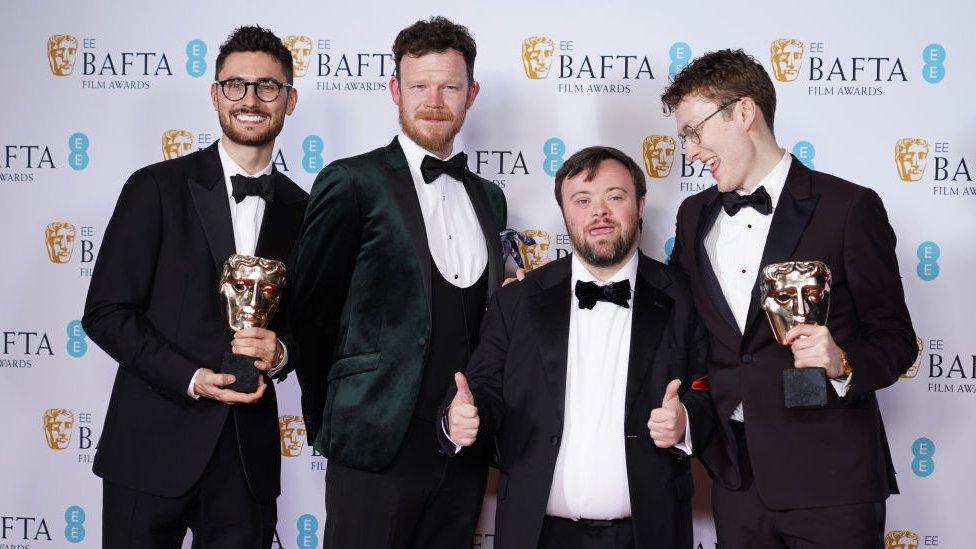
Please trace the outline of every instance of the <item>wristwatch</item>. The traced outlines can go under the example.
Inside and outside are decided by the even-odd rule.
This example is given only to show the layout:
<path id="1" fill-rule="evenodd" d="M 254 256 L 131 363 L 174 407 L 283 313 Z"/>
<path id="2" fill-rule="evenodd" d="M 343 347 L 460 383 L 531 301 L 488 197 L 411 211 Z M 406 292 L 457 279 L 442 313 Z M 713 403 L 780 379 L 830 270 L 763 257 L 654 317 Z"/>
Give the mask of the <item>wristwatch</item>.
<path id="1" fill-rule="evenodd" d="M 850 365 L 846 351 L 840 348 L 841 356 L 841 365 L 843 369 L 843 373 L 836 377 L 832 378 L 833 380 L 838 381 L 846 381 L 852 373 L 852 369 Z"/>

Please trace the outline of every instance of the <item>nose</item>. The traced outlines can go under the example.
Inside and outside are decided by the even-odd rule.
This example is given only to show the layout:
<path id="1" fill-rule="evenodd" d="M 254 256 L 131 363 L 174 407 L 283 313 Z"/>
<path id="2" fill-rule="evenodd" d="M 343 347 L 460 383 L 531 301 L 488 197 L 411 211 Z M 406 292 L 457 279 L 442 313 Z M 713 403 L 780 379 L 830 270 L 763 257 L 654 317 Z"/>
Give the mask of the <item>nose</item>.
<path id="1" fill-rule="evenodd" d="M 686 153 L 689 163 L 699 160 L 702 153 L 703 149 L 700 145 L 695 143 L 690 139 L 686 139 L 685 143 Z"/>
<path id="2" fill-rule="evenodd" d="M 608 216 L 610 212 L 609 204 L 607 200 L 603 198 L 598 198 L 593 200 L 591 208 L 591 215 L 597 218 Z"/>
<path id="3" fill-rule="evenodd" d="M 793 314 L 796 316 L 806 316 L 808 312 L 808 308 L 802 296 L 798 295 L 793 297 Z"/>
<path id="4" fill-rule="evenodd" d="M 438 86 L 430 86 L 425 97 L 425 106 L 431 109 L 439 109 L 444 105 L 443 98 L 443 93 Z"/>

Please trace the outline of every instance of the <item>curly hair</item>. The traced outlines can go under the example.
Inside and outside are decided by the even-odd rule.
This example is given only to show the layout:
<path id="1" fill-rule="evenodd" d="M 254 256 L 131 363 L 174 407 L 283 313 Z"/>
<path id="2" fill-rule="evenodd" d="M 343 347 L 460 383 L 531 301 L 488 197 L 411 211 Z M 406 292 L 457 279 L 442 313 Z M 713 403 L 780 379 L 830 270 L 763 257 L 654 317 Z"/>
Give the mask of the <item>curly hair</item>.
<path id="1" fill-rule="evenodd" d="M 421 20 L 400 31 L 393 43 L 393 49 L 397 78 L 400 74 L 400 62 L 404 55 L 421 56 L 433 52 L 442 52 L 453 49 L 462 54 L 466 64 L 469 85 L 473 80 L 474 64 L 477 50 L 475 41 L 465 26 L 456 24 L 446 18 L 439 16 L 434 16 L 427 20 Z"/>
<path id="2" fill-rule="evenodd" d="M 750 97 L 759 108 L 769 130 L 773 132 L 776 101 L 775 89 L 767 72 L 757 60 L 740 49 L 726 49 L 707 53 L 695 59 L 677 74 L 661 96 L 665 114 L 671 114 L 684 97 L 696 94 L 719 104 L 723 104 L 736 98 Z"/>
<path id="3" fill-rule="evenodd" d="M 215 64 L 215 79 L 217 79 L 226 58 L 229 54 L 237 52 L 261 52 L 269 54 L 279 62 L 286 76 L 287 83 L 293 83 L 293 59 L 291 53 L 274 33 L 267 29 L 256 26 L 243 26 L 236 29 L 221 46 Z"/>

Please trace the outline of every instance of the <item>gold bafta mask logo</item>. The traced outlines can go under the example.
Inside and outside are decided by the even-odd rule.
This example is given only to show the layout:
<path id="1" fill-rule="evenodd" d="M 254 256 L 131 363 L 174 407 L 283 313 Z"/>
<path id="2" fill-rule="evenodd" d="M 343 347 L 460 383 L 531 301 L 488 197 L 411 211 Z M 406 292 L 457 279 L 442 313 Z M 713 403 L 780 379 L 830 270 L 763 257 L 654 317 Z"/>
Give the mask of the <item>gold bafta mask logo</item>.
<path id="1" fill-rule="evenodd" d="M 643 154 L 645 162 L 645 167 L 649 176 L 653 178 L 666 178 L 669 174 L 672 167 L 676 149 L 676 144 L 674 139 L 667 135 L 650 135 L 645 138 L 643 142 Z"/>
<path id="2" fill-rule="evenodd" d="M 929 145 L 926 140 L 919 138 L 904 138 L 898 140 L 895 147 L 895 158 L 899 176 L 902 181 L 907 182 L 919 181 L 922 177 L 926 168 L 928 153 L 929 155 Z"/>
<path id="3" fill-rule="evenodd" d="M 923 340 L 916 336 L 916 340 L 918 351 L 918 355 L 915 362 L 907 369 L 905 373 L 899 377 L 903 379 L 910 379 L 916 377 L 919 369 L 923 354 L 924 346 Z"/>
<path id="4" fill-rule="evenodd" d="M 57 34 L 49 37 L 47 43 L 47 56 L 52 74 L 56 76 L 67 76 L 72 73 L 75 63 L 75 58 L 78 47 L 78 40 L 73 36 L 65 34 Z"/>
<path id="5" fill-rule="evenodd" d="M 904 530 L 894 530 L 887 533 L 884 540 L 885 545 L 885 549 L 918 549 L 919 545 L 919 536 L 915 532 Z"/>
<path id="6" fill-rule="evenodd" d="M 536 229 L 530 229 L 523 231 L 524 235 L 534 240 L 535 244 L 531 245 L 527 245 L 518 240 L 518 248 L 526 270 L 531 270 L 542 266 L 551 261 L 549 253 L 551 245 L 551 238 L 548 232 Z"/>
<path id="7" fill-rule="evenodd" d="M 43 425 L 45 434 L 46 442 L 49 448 L 53 450 L 62 450 L 67 449 L 70 443 L 71 433 L 75 420 L 74 414 L 71 410 L 64 408 L 53 408 L 45 411 L 43 418 Z"/>
<path id="8" fill-rule="evenodd" d="M 770 58 L 773 70 L 774 76 L 779 82 L 791 82 L 796 80 L 799 74 L 802 63 L 804 51 L 804 46 L 802 42 L 796 39 L 788 38 L 774 40 L 770 47 Z"/>
<path id="9" fill-rule="evenodd" d="M 72 255 L 76 233 L 76 227 L 70 223 L 64 222 L 52 222 L 45 227 L 45 242 L 47 251 L 49 258 L 52 263 L 61 264 L 68 263 Z"/>
<path id="10" fill-rule="evenodd" d="M 284 415 L 279 418 L 280 452 L 283 457 L 296 457 L 301 455 L 304 447 L 306 435 L 305 425 L 302 417 L 293 415 Z"/>
<path id="11" fill-rule="evenodd" d="M 555 43 L 551 38 L 544 36 L 533 36 L 523 40 L 521 53 L 524 70 L 527 77 L 531 79 L 544 79 L 548 76 L 552 64 L 555 47 Z"/>
<path id="12" fill-rule="evenodd" d="M 282 41 L 284 46 L 291 51 L 293 62 L 293 77 L 304 77 L 308 69 L 312 48 L 312 41 L 310 37 L 302 35 L 288 35 Z"/>
<path id="13" fill-rule="evenodd" d="M 185 130 L 174 129 L 163 132 L 162 141 L 162 150 L 165 161 L 167 160 L 181 157 L 189 153 L 193 145 L 193 137 L 191 133 Z"/>

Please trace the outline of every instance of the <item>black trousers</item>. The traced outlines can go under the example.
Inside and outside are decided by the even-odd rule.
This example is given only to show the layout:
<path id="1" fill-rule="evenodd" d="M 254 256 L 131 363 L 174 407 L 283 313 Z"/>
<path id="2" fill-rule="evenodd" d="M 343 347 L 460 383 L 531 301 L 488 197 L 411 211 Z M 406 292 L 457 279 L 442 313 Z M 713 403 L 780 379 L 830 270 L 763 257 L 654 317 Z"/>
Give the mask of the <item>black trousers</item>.
<path id="1" fill-rule="evenodd" d="M 538 549 L 635 549 L 635 539 L 632 521 L 628 519 L 611 521 L 589 521 L 585 520 L 577 521 L 558 517 L 546 516 L 544 520 Z"/>
<path id="2" fill-rule="evenodd" d="M 485 453 L 476 445 L 450 457 L 440 454 L 433 422 L 413 417 L 401 447 L 392 464 L 383 472 L 372 472 L 353 469 L 332 461 L 328 463 L 325 478 L 326 517 L 323 547 L 339 549 L 470 549 L 484 494 L 488 467 Z"/>
<path id="3" fill-rule="evenodd" d="M 719 549 L 882 549 L 885 523 L 885 502 L 871 502 L 827 507 L 785 510 L 772 510 L 766 507 L 753 483 L 753 476 L 744 428 L 741 423 L 733 421 L 732 426 L 739 448 L 739 459 L 742 484 L 739 490 L 729 490 L 716 481 L 712 486 L 712 502 Z"/>
<path id="4" fill-rule="evenodd" d="M 276 506 L 274 501 L 263 504 L 254 499 L 247 484 L 240 458 L 232 413 L 228 417 L 213 455 L 199 481 L 183 496 L 168 498 L 146 493 L 103 480 L 103 549 L 179 549 L 188 529 L 193 532 L 193 549 L 263 549 L 271 546 L 276 526 Z"/>

